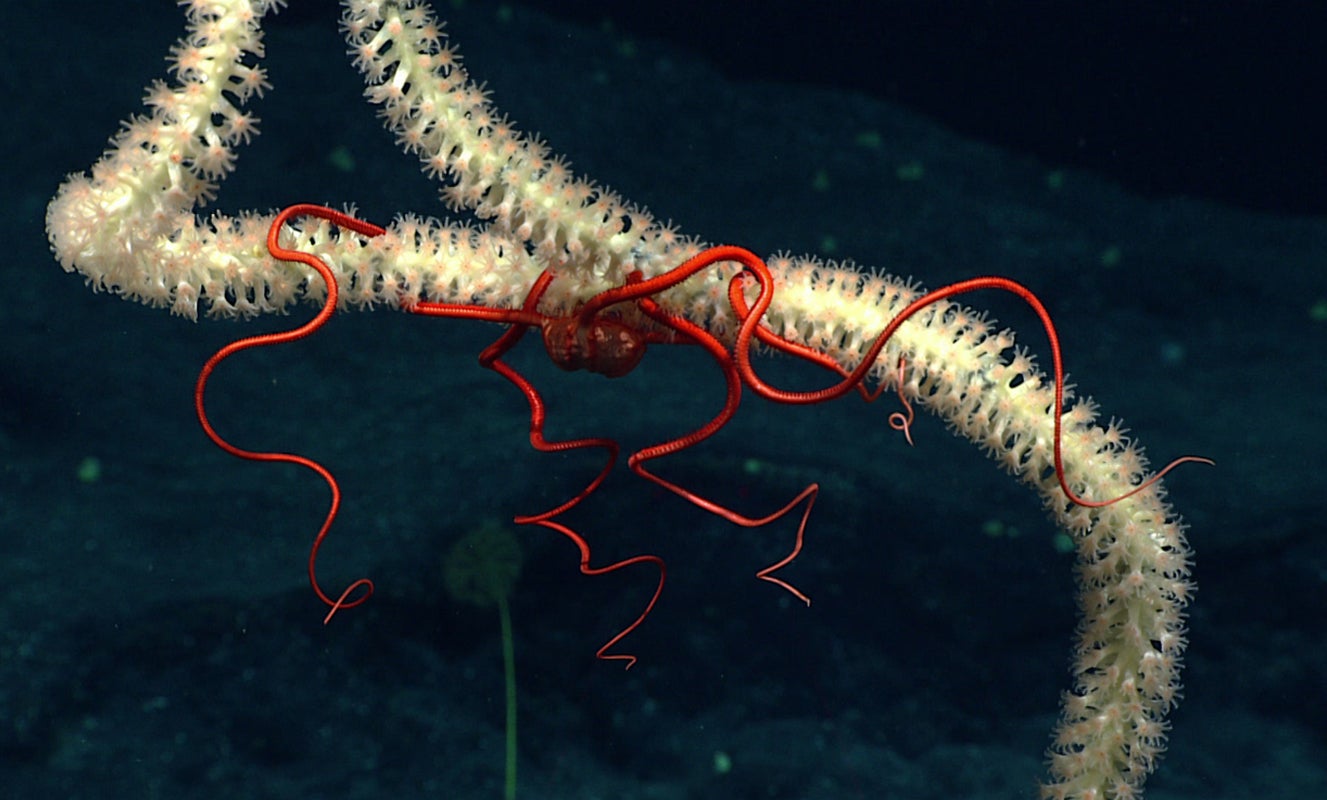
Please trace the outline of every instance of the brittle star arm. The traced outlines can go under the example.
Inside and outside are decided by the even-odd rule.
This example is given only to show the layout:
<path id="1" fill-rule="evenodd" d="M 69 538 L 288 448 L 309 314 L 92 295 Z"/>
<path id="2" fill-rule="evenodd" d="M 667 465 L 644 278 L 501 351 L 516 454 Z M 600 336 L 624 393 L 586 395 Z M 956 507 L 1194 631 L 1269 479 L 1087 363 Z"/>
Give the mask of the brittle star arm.
<path id="1" fill-rule="evenodd" d="M 517 516 L 515 522 L 526 523 L 557 517 L 594 492 L 612 470 L 619 452 L 617 441 L 603 437 L 592 437 L 550 442 L 544 436 L 546 409 L 542 396 L 530 381 L 501 359 L 521 341 L 529 328 L 541 326 L 547 318 L 538 312 L 539 302 L 554 278 L 553 273 L 545 271 L 537 279 L 518 310 L 494 309 L 454 303 L 420 302 L 411 306 L 408 311 L 426 316 L 467 319 L 479 319 L 510 324 L 509 328 L 496 340 L 480 353 L 479 364 L 498 373 L 515 386 L 527 400 L 530 411 L 529 439 L 532 447 L 541 452 L 554 453 L 585 448 L 601 448 L 607 453 L 604 465 L 593 479 L 577 493 L 553 508 L 534 514 Z"/>

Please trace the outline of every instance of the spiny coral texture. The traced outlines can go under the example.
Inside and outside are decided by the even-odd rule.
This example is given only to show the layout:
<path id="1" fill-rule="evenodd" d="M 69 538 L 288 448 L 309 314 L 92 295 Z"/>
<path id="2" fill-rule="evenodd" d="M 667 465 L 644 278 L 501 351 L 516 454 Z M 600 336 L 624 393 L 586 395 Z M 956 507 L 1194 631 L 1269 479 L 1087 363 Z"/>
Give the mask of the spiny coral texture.
<path id="1" fill-rule="evenodd" d="M 240 110 L 251 96 L 261 94 L 268 85 L 262 68 L 253 63 L 263 52 L 259 20 L 275 3 L 232 0 L 218 3 L 188 2 L 189 31 L 170 51 L 174 86 L 158 81 L 147 90 L 145 101 L 150 113 L 128 119 L 90 175 L 71 175 L 48 208 L 47 227 L 53 248 L 63 267 L 82 271 L 95 289 L 107 289 L 151 305 L 169 307 L 176 313 L 194 317 L 200 294 L 216 309 L 249 314 L 279 308 L 292 294 L 290 274 L 267 276 L 258 263 L 265 226 L 262 220 L 217 218 L 210 224 L 197 221 L 192 210 L 213 197 L 217 183 L 235 164 L 235 147 L 257 133 L 257 119 Z"/>
<path id="2" fill-rule="evenodd" d="M 286 245 L 318 254 L 334 267 L 346 306 L 409 306 L 421 300 L 515 307 L 545 267 L 558 274 L 541 307 L 547 313 L 564 313 L 636 270 L 656 276 L 702 249 L 605 188 L 576 177 L 566 163 L 505 119 L 469 77 L 429 11 L 412 0 L 348 0 L 341 22 L 373 101 L 403 146 L 446 183 L 444 195 L 453 210 L 468 210 L 488 225 L 480 228 L 406 216 L 395 221 L 387 234 L 366 241 L 316 219 L 289 226 Z M 1077 634 L 1074 677 L 1049 754 L 1051 777 L 1044 798 L 1135 798 L 1163 747 L 1166 713 L 1177 701 L 1190 561 L 1180 525 L 1156 485 L 1100 509 L 1070 503 L 1057 483 L 1052 457 L 1054 398 L 1050 384 L 1012 337 L 961 305 L 941 301 L 903 324 L 876 361 L 872 377 L 943 417 L 951 427 L 1041 494 L 1051 515 L 1077 541 L 1082 619 Z M 235 162 L 234 147 L 257 133 L 257 121 L 240 108 L 265 88 L 259 18 L 277 4 L 271 0 L 188 0 L 189 34 L 172 50 L 174 85 L 156 83 L 147 91 L 148 114 L 128 120 L 90 176 L 71 175 L 48 208 L 48 234 L 61 265 L 81 271 L 93 286 L 193 318 L 200 304 L 212 316 L 245 316 L 281 310 L 302 297 L 320 299 L 325 289 L 311 269 L 272 262 L 263 244 L 271 215 L 195 217 Z M 777 290 L 766 321 L 777 334 L 829 354 L 849 369 L 859 362 L 874 337 L 920 290 L 896 279 L 782 254 L 770 260 Z M 1080 400 L 1062 413 L 1064 471 L 1070 487 L 1088 501 L 1121 497 L 1143 480 L 1147 462 L 1114 420 L 1102 427 L 1090 402 Z M 720 265 L 659 296 L 662 306 L 730 340 L 737 326 L 725 292 L 734 267 Z"/>
<path id="3" fill-rule="evenodd" d="M 1166 713 L 1178 702 L 1180 658 L 1185 645 L 1183 610 L 1191 596 L 1189 553 L 1181 525 L 1156 485 L 1099 509 L 1071 503 L 1060 488 L 1053 463 L 1054 388 L 1025 351 L 1015 348 L 1014 338 L 960 305 L 941 301 L 905 323 L 877 360 L 876 377 L 892 385 L 896 365 L 903 359 L 902 394 L 937 413 L 955 430 L 1040 493 L 1051 515 L 1077 541 L 1081 615 L 1075 651 L 1074 688 L 1065 695 L 1062 715 L 1049 754 L 1052 781 L 1042 789 L 1046 798 L 1129 798 L 1141 796 L 1141 786 L 1163 749 Z M 775 303 L 767 316 L 771 327 L 783 336 L 834 356 L 846 367 L 855 366 L 877 332 L 921 291 L 892 280 L 794 259 L 776 258 L 770 262 L 779 277 Z M 1099 426 L 1094 403 L 1081 399 L 1062 412 L 1062 453 L 1066 481 L 1083 500 L 1105 501 L 1126 495 L 1146 477 L 1147 461 L 1116 420 Z"/>

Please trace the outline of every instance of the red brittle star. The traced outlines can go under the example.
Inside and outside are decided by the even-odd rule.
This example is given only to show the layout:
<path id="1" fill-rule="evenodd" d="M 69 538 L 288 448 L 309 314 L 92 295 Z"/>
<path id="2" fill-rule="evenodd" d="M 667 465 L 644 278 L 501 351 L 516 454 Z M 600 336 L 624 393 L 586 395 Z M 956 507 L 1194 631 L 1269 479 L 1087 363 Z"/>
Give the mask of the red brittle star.
<path id="1" fill-rule="evenodd" d="M 546 413 L 543 397 L 530 381 L 502 360 L 531 328 L 538 328 L 550 358 L 563 369 L 592 371 L 612 378 L 627 374 L 639 364 L 649 344 L 688 344 L 702 347 L 720 368 L 726 388 L 724 404 L 710 420 L 688 433 L 636 451 L 627 459 L 631 471 L 693 504 L 741 527 L 761 527 L 784 517 L 800 505 L 802 512 L 792 548 L 783 558 L 756 572 L 757 577 L 783 588 L 809 605 L 809 596 L 775 574 L 797 557 L 803 546 L 806 524 L 820 486 L 812 482 L 778 510 L 759 517 L 746 516 L 655 474 L 646 467 L 648 461 L 682 451 L 715 435 L 737 412 L 744 385 L 765 399 L 788 404 L 819 404 L 857 390 L 867 401 L 877 398 L 888 382 L 869 390 L 865 384 L 887 342 L 903 323 L 925 308 L 958 295 L 991 288 L 1012 293 L 1033 308 L 1050 344 L 1054 385 L 1052 465 L 1067 501 L 1090 509 L 1110 505 L 1142 491 L 1182 462 L 1212 463 L 1195 455 L 1178 458 L 1123 494 L 1106 500 L 1085 500 L 1068 485 L 1063 464 L 1061 407 L 1064 399 L 1064 373 L 1058 336 L 1048 311 L 1032 291 L 1005 277 L 981 277 L 960 281 L 921 295 L 905 306 L 875 338 L 852 370 L 825 354 L 776 334 L 762 322 L 775 297 L 775 282 L 766 262 L 744 248 L 724 245 L 705 250 L 657 276 L 646 280 L 639 271 L 629 274 L 624 284 L 595 294 L 566 316 L 540 313 L 539 304 L 557 275 L 547 269 L 539 275 L 517 310 L 461 303 L 413 302 L 406 309 L 420 315 L 487 321 L 511 326 L 479 354 L 480 364 L 499 373 L 521 391 L 530 406 L 530 443 L 543 453 L 595 447 L 606 451 L 605 465 L 583 489 L 551 510 L 514 517 L 517 523 L 539 525 L 564 535 L 579 549 L 581 573 L 595 576 L 639 564 L 651 564 L 660 570 L 656 589 L 638 617 L 598 648 L 598 658 L 635 663 L 635 655 L 607 652 L 642 623 L 659 600 L 665 580 L 665 563 L 655 554 L 636 555 L 604 566 L 592 566 L 591 549 L 585 537 L 556 519 L 597 490 L 612 469 L 620 448 L 613 439 L 597 437 L 551 442 L 543 436 Z M 246 450 L 230 444 L 215 431 L 204 410 L 204 388 L 217 363 L 241 350 L 304 338 L 322 326 L 337 308 L 337 284 L 332 270 L 317 257 L 278 245 L 279 229 L 294 216 L 314 216 L 368 238 L 382 234 L 384 229 L 321 206 L 297 205 L 283 210 L 272 223 L 266 244 L 275 259 L 309 265 L 319 273 L 328 287 L 322 308 L 312 320 L 290 331 L 245 338 L 220 349 L 204 366 L 196 384 L 195 406 L 204 431 L 218 446 L 241 458 L 299 464 L 316 472 L 332 489 L 330 508 L 309 552 L 308 573 L 316 595 L 328 606 L 327 621 L 340 609 L 361 605 L 374 591 L 369 579 L 354 580 L 335 600 L 319 587 L 315 568 L 318 551 L 339 509 L 341 492 L 328 469 L 304 456 Z M 739 324 L 731 349 L 705 328 L 662 308 L 654 297 L 717 265 L 735 263 L 741 267 L 728 282 L 728 298 Z M 772 387 L 754 372 L 750 347 L 756 342 L 837 373 L 839 382 L 819 390 L 796 392 Z M 900 359 L 896 387 L 907 414 L 892 414 L 889 423 L 910 437 L 911 408 L 901 390 L 903 363 Z M 746 297 L 748 279 L 758 286 L 754 302 Z"/>

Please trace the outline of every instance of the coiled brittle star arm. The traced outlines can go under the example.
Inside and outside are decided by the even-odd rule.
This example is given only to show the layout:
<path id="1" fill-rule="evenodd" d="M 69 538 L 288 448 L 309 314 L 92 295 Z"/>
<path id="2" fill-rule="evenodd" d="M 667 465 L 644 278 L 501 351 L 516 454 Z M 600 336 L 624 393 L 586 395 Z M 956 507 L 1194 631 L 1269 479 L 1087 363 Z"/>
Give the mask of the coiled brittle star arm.
<path id="1" fill-rule="evenodd" d="M 216 431 L 206 411 L 205 395 L 208 382 L 218 365 L 240 351 L 297 341 L 313 334 L 331 318 L 337 308 L 338 286 L 331 269 L 316 256 L 282 246 L 279 241 L 282 228 L 288 220 L 302 216 L 313 216 L 365 237 L 375 237 L 384 234 L 384 229 L 340 212 L 314 205 L 298 205 L 285 208 L 271 223 L 266 245 L 273 258 L 280 261 L 302 263 L 316 271 L 323 279 L 326 295 L 319 312 L 309 321 L 290 330 L 254 336 L 234 341 L 220 349 L 206 361 L 195 382 L 194 404 L 198 420 L 207 437 L 220 448 L 233 456 L 259 462 L 291 463 L 312 470 L 329 486 L 331 497 L 328 510 L 312 544 L 307 563 L 309 581 L 317 597 L 330 608 L 323 622 L 329 622 L 338 609 L 357 607 L 372 595 L 374 586 L 370 580 L 361 578 L 351 583 L 334 599 L 324 592 L 317 578 L 316 563 L 319 551 L 339 511 L 341 500 L 340 487 L 331 472 L 315 460 L 296 454 L 250 450 L 234 445 Z M 363 589 L 357 598 L 352 595 Z"/>

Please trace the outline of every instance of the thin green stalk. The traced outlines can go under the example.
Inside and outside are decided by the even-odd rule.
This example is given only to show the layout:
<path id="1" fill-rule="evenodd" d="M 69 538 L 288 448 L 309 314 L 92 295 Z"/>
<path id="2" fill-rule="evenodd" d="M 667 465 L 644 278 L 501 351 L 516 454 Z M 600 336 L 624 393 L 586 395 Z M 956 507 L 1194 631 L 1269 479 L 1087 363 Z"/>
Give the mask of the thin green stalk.
<path id="1" fill-rule="evenodd" d="M 498 598 L 498 607 L 501 627 L 506 703 L 506 754 L 504 800 L 515 800 L 517 784 L 517 706 L 513 640 L 511 619 L 506 595 L 499 593 Z"/>

